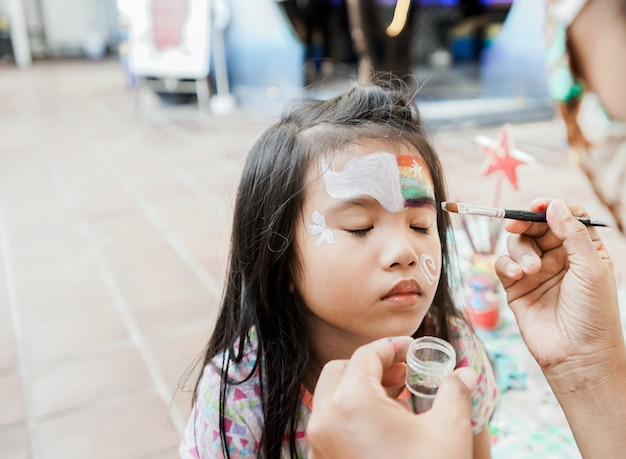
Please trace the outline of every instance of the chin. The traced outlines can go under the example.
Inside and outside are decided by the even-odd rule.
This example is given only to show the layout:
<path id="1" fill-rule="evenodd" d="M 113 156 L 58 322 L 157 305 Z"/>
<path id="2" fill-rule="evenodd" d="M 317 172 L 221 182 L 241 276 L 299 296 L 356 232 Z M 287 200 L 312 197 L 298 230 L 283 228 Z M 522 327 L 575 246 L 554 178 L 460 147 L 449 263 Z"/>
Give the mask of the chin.
<path id="1" fill-rule="evenodd" d="M 372 339 L 372 341 L 378 339 L 385 338 L 393 336 L 411 336 L 418 330 L 419 324 L 414 328 L 406 328 L 406 326 L 402 327 L 386 327 L 382 329 L 377 330 L 377 334 Z"/>
<path id="2" fill-rule="evenodd" d="M 424 314 L 420 314 L 419 318 L 413 321 L 411 320 L 406 320 L 401 324 L 397 327 L 395 327 L 395 334 L 392 336 L 411 336 L 416 332 L 422 323 L 424 318 Z M 389 335 L 387 336 L 391 336 L 393 335 Z"/>

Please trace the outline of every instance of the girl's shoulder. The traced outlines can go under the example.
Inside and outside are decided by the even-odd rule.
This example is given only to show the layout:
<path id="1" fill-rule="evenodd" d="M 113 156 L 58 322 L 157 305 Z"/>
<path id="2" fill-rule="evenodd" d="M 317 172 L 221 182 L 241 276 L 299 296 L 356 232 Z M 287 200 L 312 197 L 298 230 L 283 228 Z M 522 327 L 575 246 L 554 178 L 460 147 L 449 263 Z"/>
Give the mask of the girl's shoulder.
<path id="1" fill-rule="evenodd" d="M 209 452 L 208 456 L 202 454 L 198 457 L 222 457 L 222 441 L 221 426 L 224 425 L 228 449 L 232 457 L 252 457 L 257 450 L 262 435 L 263 417 L 259 374 L 255 367 L 258 344 L 254 333 L 250 333 L 242 349 L 236 342 L 233 351 L 238 354 L 241 350 L 241 358 L 236 361 L 228 359 L 229 351 L 222 352 L 213 357 L 205 366 L 199 380 L 194 404 L 181 446 L 181 451 L 200 451 Z M 228 378 L 223 377 L 227 370 Z M 220 407 L 224 410 L 220 415 Z"/>
<path id="2" fill-rule="evenodd" d="M 237 388 L 241 391 L 252 392 L 259 395 L 259 373 L 256 365 L 258 354 L 258 341 L 255 330 L 251 329 L 244 343 L 237 340 L 234 344 L 232 350 L 223 351 L 214 356 L 204 367 L 198 385 L 197 398 L 203 397 L 210 393 L 215 393 L 215 389 L 222 387 L 222 381 L 227 373 L 226 390 L 226 396 Z M 242 396 L 239 394 L 236 398 Z"/>

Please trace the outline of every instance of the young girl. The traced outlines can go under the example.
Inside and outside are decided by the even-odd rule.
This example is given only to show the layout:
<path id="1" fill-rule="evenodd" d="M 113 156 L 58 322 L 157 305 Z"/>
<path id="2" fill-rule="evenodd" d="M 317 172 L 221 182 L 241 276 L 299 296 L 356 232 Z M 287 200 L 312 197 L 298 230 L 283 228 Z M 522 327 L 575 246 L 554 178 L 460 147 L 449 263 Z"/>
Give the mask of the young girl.
<path id="1" fill-rule="evenodd" d="M 449 219 L 439 206 L 446 199 L 441 163 L 425 137 L 416 106 L 397 89 L 357 85 L 331 101 L 306 101 L 265 132 L 252 148 L 242 175 L 235 206 L 227 284 L 216 325 L 204 358 L 204 370 L 197 383 L 193 408 L 180 449 L 182 458 L 307 457 L 308 447 L 305 433 L 313 392 L 322 366 L 331 359 L 348 359 L 356 348 L 379 338 L 396 335 L 436 335 L 450 342 L 456 349 L 458 366 L 472 366 L 480 376 L 473 400 L 474 458 L 489 458 L 488 421 L 496 404 L 497 390 L 494 375 L 481 345 L 454 305 L 450 280 Z M 410 408 L 410 393 L 401 387 L 389 394 Z"/>

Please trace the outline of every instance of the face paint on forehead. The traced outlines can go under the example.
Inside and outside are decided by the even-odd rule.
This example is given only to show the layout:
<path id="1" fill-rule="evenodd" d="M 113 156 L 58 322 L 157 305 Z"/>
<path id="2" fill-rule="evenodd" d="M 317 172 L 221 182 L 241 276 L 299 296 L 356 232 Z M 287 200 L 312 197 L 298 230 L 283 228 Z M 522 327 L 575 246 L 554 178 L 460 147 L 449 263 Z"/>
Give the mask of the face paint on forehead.
<path id="1" fill-rule="evenodd" d="M 376 199 L 383 207 L 392 212 L 400 212 L 404 207 L 404 200 L 401 193 L 397 161 L 394 154 L 383 152 L 377 152 L 366 155 L 355 157 L 348 161 L 343 170 L 337 172 L 329 168 L 324 160 L 322 160 L 323 179 L 327 194 L 336 199 L 349 199 L 359 196 L 368 195 Z"/>
<path id="2" fill-rule="evenodd" d="M 392 212 L 398 212 L 407 207 L 416 207 L 435 199 L 432 182 L 425 163 L 421 158 L 409 155 L 396 156 L 386 152 L 377 152 L 366 155 L 355 157 L 348 161 L 343 170 L 338 172 L 333 170 L 322 159 L 323 180 L 327 193 L 332 197 L 338 199 L 348 199 L 365 195 L 373 197 L 386 209 Z"/>
<path id="3" fill-rule="evenodd" d="M 400 155 L 397 160 L 400 176 L 401 191 L 405 202 L 405 207 L 418 207 L 424 203 L 435 200 L 434 189 L 426 164 L 422 158 L 409 155 Z"/>

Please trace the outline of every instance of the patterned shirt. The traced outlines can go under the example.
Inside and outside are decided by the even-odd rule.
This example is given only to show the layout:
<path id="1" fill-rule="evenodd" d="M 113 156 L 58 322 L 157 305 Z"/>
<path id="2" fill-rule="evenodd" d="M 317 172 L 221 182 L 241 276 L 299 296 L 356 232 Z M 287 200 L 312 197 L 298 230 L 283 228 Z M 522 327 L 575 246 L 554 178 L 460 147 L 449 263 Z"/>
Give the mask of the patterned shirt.
<path id="1" fill-rule="evenodd" d="M 222 362 L 224 358 L 224 353 L 218 355 L 205 366 L 197 391 L 197 396 L 179 448 L 179 453 L 182 459 L 223 459 L 222 442 L 219 426 L 219 406 Z M 242 384 L 226 386 L 225 423 L 226 439 L 231 459 L 248 458 L 256 458 L 260 449 L 260 441 L 263 429 L 263 413 L 258 372 Z M 477 386 L 473 394 L 472 427 L 473 433 L 477 434 L 486 428 L 496 405 L 498 394 L 498 389 L 494 373 L 481 342 L 464 322 L 454 318 L 452 322 L 452 332 L 451 342 L 457 353 L 457 367 L 469 366 L 475 370 L 478 376 Z M 311 412 L 312 395 L 304 389 L 299 411 L 296 439 L 298 457 L 308 457 L 308 444 L 305 432 Z M 241 380 L 249 375 L 255 363 L 258 344 L 255 329 L 250 332 L 250 340 L 240 364 L 231 364 L 228 375 L 235 380 Z M 282 457 L 289 457 L 288 439 L 283 442 Z M 410 394 L 406 389 L 398 396 L 399 400 L 406 400 Z"/>

